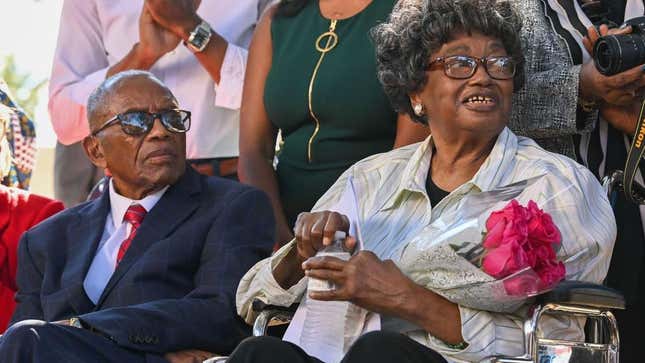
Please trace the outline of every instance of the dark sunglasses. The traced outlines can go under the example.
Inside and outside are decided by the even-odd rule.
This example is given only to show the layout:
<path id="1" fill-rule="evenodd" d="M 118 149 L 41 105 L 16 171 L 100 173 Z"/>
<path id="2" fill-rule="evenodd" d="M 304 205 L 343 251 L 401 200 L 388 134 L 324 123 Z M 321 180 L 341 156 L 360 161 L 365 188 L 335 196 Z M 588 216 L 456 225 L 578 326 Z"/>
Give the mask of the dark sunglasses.
<path id="1" fill-rule="evenodd" d="M 101 125 L 99 128 L 92 132 L 92 135 L 96 135 L 101 131 L 115 124 L 119 123 L 123 132 L 128 135 L 135 136 L 140 136 L 149 132 L 153 125 L 155 120 L 159 119 L 162 124 L 168 131 L 178 133 L 184 133 L 189 130 L 191 122 L 191 114 L 189 111 L 174 109 L 172 110 L 165 110 L 158 113 L 151 113 L 144 111 L 134 111 L 118 114 Z"/>
<path id="2" fill-rule="evenodd" d="M 476 71 L 479 64 L 483 65 L 486 71 L 491 78 L 499 80 L 506 80 L 514 77 L 516 70 L 516 62 L 509 56 L 476 57 L 457 55 L 458 56 L 440 57 L 435 59 L 428 64 L 427 71 L 440 64 L 443 65 L 444 74 L 450 78 L 459 79 L 466 79 L 472 77 Z"/>

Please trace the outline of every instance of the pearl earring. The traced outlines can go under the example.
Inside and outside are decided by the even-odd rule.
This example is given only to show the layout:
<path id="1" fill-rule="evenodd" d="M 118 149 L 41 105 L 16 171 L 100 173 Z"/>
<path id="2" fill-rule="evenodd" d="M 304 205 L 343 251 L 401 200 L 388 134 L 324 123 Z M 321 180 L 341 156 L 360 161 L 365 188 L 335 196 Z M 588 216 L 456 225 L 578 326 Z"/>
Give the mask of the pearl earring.
<path id="1" fill-rule="evenodd" d="M 413 110 L 415 114 L 415 115 L 420 116 L 424 115 L 423 114 L 423 105 L 419 103 L 413 106 Z"/>

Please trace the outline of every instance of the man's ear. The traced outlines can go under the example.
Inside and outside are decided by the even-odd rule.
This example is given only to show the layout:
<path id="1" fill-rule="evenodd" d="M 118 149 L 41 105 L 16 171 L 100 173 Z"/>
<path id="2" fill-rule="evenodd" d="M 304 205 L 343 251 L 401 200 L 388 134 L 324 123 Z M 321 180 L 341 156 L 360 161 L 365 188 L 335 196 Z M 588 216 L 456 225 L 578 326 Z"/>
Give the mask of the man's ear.
<path id="1" fill-rule="evenodd" d="M 108 166 L 107 165 L 102 148 L 97 137 L 93 136 L 87 136 L 82 140 L 83 147 L 88 157 L 93 164 L 99 168 L 104 169 Z"/>

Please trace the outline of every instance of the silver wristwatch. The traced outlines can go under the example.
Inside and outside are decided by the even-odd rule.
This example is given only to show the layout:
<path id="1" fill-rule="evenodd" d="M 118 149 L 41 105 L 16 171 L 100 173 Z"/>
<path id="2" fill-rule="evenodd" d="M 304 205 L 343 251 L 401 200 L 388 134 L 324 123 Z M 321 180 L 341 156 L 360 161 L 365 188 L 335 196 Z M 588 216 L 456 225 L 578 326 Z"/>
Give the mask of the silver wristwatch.
<path id="1" fill-rule="evenodd" d="M 208 23 L 202 20 L 202 21 L 190 34 L 188 39 L 184 44 L 195 53 L 203 51 L 206 47 L 211 38 L 212 34 L 212 30 Z"/>

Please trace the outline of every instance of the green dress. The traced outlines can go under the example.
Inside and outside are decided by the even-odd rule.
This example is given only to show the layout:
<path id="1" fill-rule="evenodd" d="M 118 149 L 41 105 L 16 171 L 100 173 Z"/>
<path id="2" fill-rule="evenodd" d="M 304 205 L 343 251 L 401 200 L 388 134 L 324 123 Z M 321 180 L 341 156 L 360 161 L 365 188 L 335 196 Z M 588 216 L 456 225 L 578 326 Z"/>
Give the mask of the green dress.
<path id="1" fill-rule="evenodd" d="M 319 36 L 329 30 L 331 22 L 320 14 L 318 1 L 311 1 L 294 17 L 275 17 L 272 22 L 273 63 L 265 83 L 264 100 L 267 113 L 272 123 L 281 130 L 283 143 L 278 154 L 277 175 L 281 199 L 288 221 L 292 227 L 299 212 L 309 211 L 315 203 L 348 167 L 367 156 L 391 150 L 395 139 L 397 114 L 392 108 L 377 78 L 376 71 L 375 49 L 369 33 L 374 26 L 386 20 L 396 0 L 373 0 L 364 10 L 352 17 L 337 21 L 335 31 L 338 37 L 338 44 L 321 58 L 321 52 L 316 49 L 316 41 Z M 309 88 L 313 73 L 320 60 L 311 90 L 311 108 L 316 118 L 312 117 L 309 106 Z M 325 39 L 319 44 L 325 46 Z"/>

